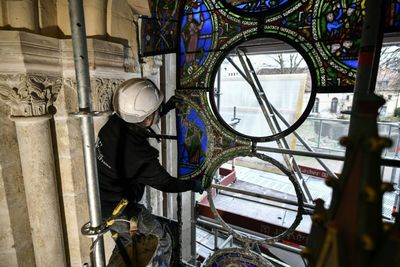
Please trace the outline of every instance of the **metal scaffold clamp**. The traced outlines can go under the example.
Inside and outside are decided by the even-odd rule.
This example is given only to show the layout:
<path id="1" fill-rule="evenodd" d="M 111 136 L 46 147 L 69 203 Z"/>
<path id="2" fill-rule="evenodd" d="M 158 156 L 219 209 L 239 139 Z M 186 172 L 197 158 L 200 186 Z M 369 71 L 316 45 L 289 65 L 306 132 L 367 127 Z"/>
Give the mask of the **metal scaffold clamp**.
<path id="1" fill-rule="evenodd" d="M 97 238 L 103 235 L 108 232 L 110 228 L 115 222 L 117 217 L 120 216 L 123 211 L 128 204 L 128 200 L 124 199 L 122 199 L 117 206 L 113 211 L 111 216 L 105 220 L 102 224 L 96 227 L 92 227 L 91 222 L 88 222 L 82 226 L 81 231 L 82 234 L 90 238 Z"/>
<path id="2" fill-rule="evenodd" d="M 106 115 L 108 115 L 112 113 L 111 111 L 89 111 L 85 109 L 81 109 L 77 112 L 75 112 L 69 113 L 70 116 L 78 118 L 91 117 L 96 117 Z"/>

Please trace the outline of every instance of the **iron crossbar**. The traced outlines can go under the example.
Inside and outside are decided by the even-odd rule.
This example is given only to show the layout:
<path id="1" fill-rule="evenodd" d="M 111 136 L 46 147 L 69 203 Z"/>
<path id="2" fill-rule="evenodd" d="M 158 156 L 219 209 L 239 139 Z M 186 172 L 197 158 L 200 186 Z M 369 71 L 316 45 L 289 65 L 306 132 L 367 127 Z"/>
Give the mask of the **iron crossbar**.
<path id="1" fill-rule="evenodd" d="M 210 186 L 216 189 L 237 193 L 254 197 L 257 197 L 262 199 L 274 201 L 286 204 L 297 206 L 299 202 L 291 200 L 275 197 L 263 194 L 256 193 L 231 187 L 224 186 L 222 185 L 213 184 Z M 303 203 L 304 207 L 314 209 L 315 205 L 307 203 Z"/>
<path id="2" fill-rule="evenodd" d="M 200 215 L 197 219 L 197 223 L 200 225 L 207 226 L 212 228 L 216 228 L 219 230 L 225 231 L 225 230 L 220 224 L 219 225 L 217 220 L 212 219 L 205 216 Z M 299 246 L 299 248 L 291 246 L 278 242 L 277 242 L 273 244 L 270 244 L 270 246 L 286 250 L 297 254 L 301 254 L 302 249 L 304 248 L 303 246 Z M 247 229 L 237 226 L 233 225 L 229 225 L 236 230 L 245 234 L 248 234 L 261 239 L 264 239 L 269 236 Z"/>

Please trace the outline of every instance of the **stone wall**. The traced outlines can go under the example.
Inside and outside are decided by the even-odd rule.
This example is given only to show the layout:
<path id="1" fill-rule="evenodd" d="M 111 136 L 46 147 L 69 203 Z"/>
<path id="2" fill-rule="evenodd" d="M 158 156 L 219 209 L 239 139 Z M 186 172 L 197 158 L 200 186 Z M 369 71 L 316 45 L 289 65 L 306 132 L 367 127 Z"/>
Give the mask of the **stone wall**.
<path id="1" fill-rule="evenodd" d="M 53 0 L 43 1 L 23 0 L 19 1 L 3 0 L 0 5 L 0 121 L 0 139 L 2 143 L 0 151 L 0 234 L 0 265 L 10 266 L 80 266 L 89 261 L 90 240 L 80 235 L 80 227 L 89 220 L 82 150 L 82 143 L 79 120 L 71 115 L 78 107 L 75 74 L 69 23 L 68 0 Z M 93 119 L 96 133 L 107 120 L 111 110 L 111 96 L 116 87 L 126 79 L 140 76 L 136 38 L 136 28 L 133 23 L 138 14 L 149 14 L 148 1 L 98 0 L 84 1 L 91 82 L 92 108 L 100 113 Z M 150 60 L 144 68 L 146 73 L 154 80 L 159 83 L 159 61 Z M 150 198 L 157 213 L 160 213 L 160 192 L 153 192 Z M 106 244 L 106 248 L 111 248 L 114 244 Z"/>

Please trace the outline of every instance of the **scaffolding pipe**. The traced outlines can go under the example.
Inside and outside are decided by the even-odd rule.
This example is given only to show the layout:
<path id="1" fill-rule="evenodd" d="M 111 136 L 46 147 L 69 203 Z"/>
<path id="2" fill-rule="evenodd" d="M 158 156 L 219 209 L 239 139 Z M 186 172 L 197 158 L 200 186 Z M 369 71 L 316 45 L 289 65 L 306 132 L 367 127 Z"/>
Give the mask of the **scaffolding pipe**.
<path id="1" fill-rule="evenodd" d="M 243 53 L 245 57 L 251 73 L 256 84 L 258 88 L 257 93 L 259 94 L 266 105 L 271 115 L 271 118 L 277 129 L 280 133 L 282 131 L 278 121 L 276 117 L 275 118 L 275 113 L 276 109 L 274 109 L 272 105 L 268 99 L 254 68 L 250 60 L 243 49 Z M 306 197 L 306 201 L 308 202 L 312 201 L 312 197 L 310 192 L 305 182 L 301 172 L 297 163 L 293 156 L 294 155 L 283 155 L 284 158 L 288 157 L 288 166 L 292 169 L 294 174 L 298 174 L 294 177 L 296 177 L 303 192 Z M 286 137 L 281 138 L 284 148 L 289 149 L 289 146 L 286 140 Z"/>
<path id="2" fill-rule="evenodd" d="M 298 202 L 293 200 L 285 199 L 280 198 L 252 192 L 231 187 L 220 185 L 215 184 L 211 184 L 211 187 L 216 189 L 223 190 L 230 192 L 237 193 L 254 197 L 260 198 L 262 199 L 274 201 L 290 205 L 298 206 Z M 307 203 L 303 203 L 303 206 L 307 208 L 314 209 L 315 205 Z"/>
<path id="3" fill-rule="evenodd" d="M 221 249 L 225 248 L 226 245 L 233 240 L 233 235 L 229 235 L 227 238 L 219 247 Z"/>
<path id="4" fill-rule="evenodd" d="M 205 216 L 200 215 L 197 219 L 198 224 L 205 226 L 211 227 L 212 228 L 216 228 L 223 231 L 226 231 L 218 222 L 217 220 L 209 218 Z M 267 244 L 270 246 L 282 249 L 287 251 L 296 253 L 297 254 L 301 254 L 301 252 L 304 247 L 299 245 L 298 247 L 295 247 L 284 244 L 279 242 L 276 242 L 272 244 Z M 233 225 L 229 225 L 236 230 L 245 234 L 248 234 L 261 239 L 266 239 L 264 238 L 270 237 L 263 234 L 247 229 L 237 226 Z"/>
<path id="5" fill-rule="evenodd" d="M 217 251 L 218 249 L 218 230 L 217 228 L 213 228 L 214 240 L 214 247 L 213 251 Z"/>
<path id="6" fill-rule="evenodd" d="M 296 206 L 290 207 L 292 205 L 284 207 L 278 203 L 277 204 L 273 203 L 268 203 L 258 200 L 251 199 L 245 196 L 238 196 L 237 194 L 228 192 L 223 192 L 222 189 L 220 193 L 219 191 L 218 194 L 230 197 L 234 197 L 234 198 L 243 200 L 247 201 L 251 201 L 253 203 L 261 204 L 266 206 L 278 208 L 282 208 L 286 211 L 290 211 L 297 212 L 297 210 Z M 304 208 L 304 215 L 312 215 L 314 211 L 313 209 L 308 208 Z"/>
<path id="7" fill-rule="evenodd" d="M 258 146 L 256 147 L 257 151 L 261 151 L 268 152 L 286 154 L 290 154 L 300 156 L 307 156 L 311 157 L 328 159 L 333 160 L 344 161 L 344 156 L 336 155 L 324 154 L 326 153 L 313 152 L 297 150 L 287 149 L 276 148 L 270 147 Z"/>
<path id="8" fill-rule="evenodd" d="M 344 161 L 345 157 L 343 156 L 324 154 L 326 153 L 319 153 L 315 152 L 303 151 L 287 149 L 274 148 L 270 147 L 257 146 L 256 149 L 258 151 L 270 152 L 275 153 L 288 154 L 302 156 L 306 156 L 310 157 L 327 159 L 340 161 Z M 380 160 L 380 164 L 391 167 L 395 167 L 399 168 L 400 166 L 400 160 L 396 160 L 395 158 L 381 158 Z"/>
<path id="9" fill-rule="evenodd" d="M 304 146 L 308 151 L 313 152 L 315 152 L 314 151 L 302 137 L 295 131 L 293 131 L 293 133 L 297 138 Z M 316 159 L 320 164 L 327 172 L 329 175 L 335 178 L 338 178 L 335 173 L 330 170 L 330 169 L 321 159 L 317 158 Z M 285 126 L 290 127 L 290 125 L 286 120 L 278 111 L 275 107 L 271 105 L 271 106 L 275 113 L 285 125 Z M 321 122 L 320 126 L 322 124 Z M 320 134 L 319 137 L 320 139 Z"/>
<path id="10" fill-rule="evenodd" d="M 264 115 L 272 134 L 277 134 L 277 129 L 280 133 L 281 130 L 278 122 L 273 112 L 270 104 L 264 93 L 261 88 L 257 88 L 252 79 L 251 72 L 253 73 L 253 78 L 257 78 L 257 76 L 254 72 L 249 70 L 239 50 L 236 50 L 236 53 L 241 63 L 244 72 L 244 79 L 248 82 L 252 89 L 262 111 Z M 294 163 L 294 158 L 290 155 L 282 155 L 286 165 L 296 178 L 303 193 L 305 197 L 305 202 L 309 202 L 313 199 L 309 191 L 302 178 L 301 173 Z M 285 136 L 284 138 L 275 140 L 279 148 L 288 148 L 288 145 L 286 141 Z M 235 64 L 232 59 L 228 57 L 228 61 L 235 66 Z M 252 66 L 248 60 L 249 68 L 253 69 Z M 242 74 L 243 72 L 239 72 Z"/>
<path id="11" fill-rule="evenodd" d="M 190 198 L 191 204 L 190 209 L 191 207 L 190 218 L 190 224 L 191 244 L 191 262 L 196 263 L 197 254 L 196 249 L 197 251 L 196 244 L 196 199 L 195 194 L 194 192 L 190 192 Z"/>
<path id="12" fill-rule="evenodd" d="M 228 58 L 228 60 L 235 68 L 244 79 L 250 84 L 253 82 L 251 80 L 247 78 L 246 74 L 241 71 L 241 70 L 234 62 L 231 58 Z M 272 110 L 285 125 L 286 127 L 290 127 L 290 125 L 286 120 L 274 106 L 270 103 Z M 295 131 L 293 133 L 304 146 L 307 150 L 313 152 L 313 150 L 307 143 L 304 139 L 302 139 L 300 135 Z M 337 178 L 337 177 L 328 167 L 323 161 L 318 158 L 315 158 L 328 173 L 330 175 L 333 177 Z M 319 139 L 318 140 L 318 145 L 319 143 Z M 320 138 L 320 134 L 319 136 L 318 138 Z M 322 125 L 322 121 L 321 124 L 319 125 Z"/>
<path id="13" fill-rule="evenodd" d="M 96 162 L 93 120 L 90 95 L 90 82 L 88 58 L 85 26 L 83 5 L 82 0 L 69 0 L 69 11 L 75 69 L 77 85 L 79 105 L 79 111 L 77 115 L 80 119 L 80 123 L 82 136 L 86 181 L 88 197 L 90 221 L 91 227 L 97 227 L 101 225 L 102 221 L 100 202 L 99 188 Z M 92 260 L 95 267 L 105 267 L 104 245 L 102 237 L 97 237 L 93 242 Z"/>

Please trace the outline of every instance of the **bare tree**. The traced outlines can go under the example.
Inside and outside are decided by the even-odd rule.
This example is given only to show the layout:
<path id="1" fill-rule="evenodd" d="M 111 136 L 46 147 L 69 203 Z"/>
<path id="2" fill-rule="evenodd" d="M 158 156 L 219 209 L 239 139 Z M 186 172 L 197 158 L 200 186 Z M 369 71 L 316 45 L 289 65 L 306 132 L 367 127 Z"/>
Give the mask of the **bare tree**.
<path id="1" fill-rule="evenodd" d="M 296 73 L 298 69 L 300 64 L 302 63 L 303 59 L 300 55 L 296 53 L 296 54 L 293 53 L 289 54 L 289 58 L 288 62 L 289 64 L 290 65 L 286 66 L 286 62 L 287 62 L 284 58 L 283 52 L 274 56 L 270 57 L 279 65 L 280 73 L 283 74 L 288 74 Z"/>

